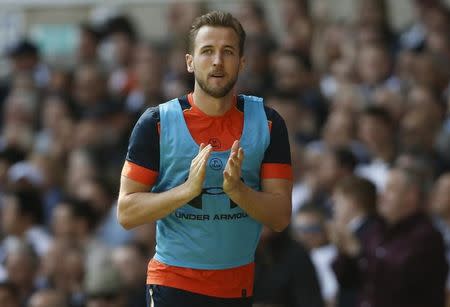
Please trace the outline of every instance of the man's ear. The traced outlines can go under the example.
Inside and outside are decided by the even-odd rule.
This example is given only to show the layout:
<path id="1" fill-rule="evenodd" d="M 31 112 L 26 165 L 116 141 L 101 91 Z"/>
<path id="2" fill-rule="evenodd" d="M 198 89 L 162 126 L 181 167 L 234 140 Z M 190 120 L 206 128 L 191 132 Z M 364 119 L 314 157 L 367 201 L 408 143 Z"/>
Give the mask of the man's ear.
<path id="1" fill-rule="evenodd" d="M 246 63 L 246 59 L 243 55 L 240 59 L 239 70 L 240 73 L 244 68 Z"/>
<path id="2" fill-rule="evenodd" d="M 185 55 L 186 60 L 187 70 L 188 72 L 193 73 L 194 71 L 193 63 L 193 59 L 192 55 L 188 54 Z"/>

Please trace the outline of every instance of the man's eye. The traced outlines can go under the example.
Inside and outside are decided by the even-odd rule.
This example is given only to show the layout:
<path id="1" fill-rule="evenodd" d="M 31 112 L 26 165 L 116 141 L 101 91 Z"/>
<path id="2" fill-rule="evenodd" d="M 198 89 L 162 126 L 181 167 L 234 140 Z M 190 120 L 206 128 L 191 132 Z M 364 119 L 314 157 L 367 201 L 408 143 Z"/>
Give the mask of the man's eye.
<path id="1" fill-rule="evenodd" d="M 212 50 L 210 49 L 205 49 L 207 50 L 203 50 L 202 53 L 203 54 L 208 54 L 206 55 L 212 54 Z"/>
<path id="2" fill-rule="evenodd" d="M 225 50 L 225 54 L 229 55 L 233 55 L 235 53 L 231 50 Z"/>

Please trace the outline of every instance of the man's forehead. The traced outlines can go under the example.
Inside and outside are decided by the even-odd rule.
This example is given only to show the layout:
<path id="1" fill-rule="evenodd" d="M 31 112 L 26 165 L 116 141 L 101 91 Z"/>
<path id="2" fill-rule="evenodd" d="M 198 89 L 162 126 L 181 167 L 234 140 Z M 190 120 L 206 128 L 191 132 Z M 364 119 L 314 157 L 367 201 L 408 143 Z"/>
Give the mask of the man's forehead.
<path id="1" fill-rule="evenodd" d="M 226 27 L 220 27 L 204 26 L 199 29 L 195 39 L 196 46 L 199 47 L 206 45 L 214 44 L 225 45 L 229 45 L 237 47 L 239 43 L 239 39 L 237 34 L 232 28 Z"/>

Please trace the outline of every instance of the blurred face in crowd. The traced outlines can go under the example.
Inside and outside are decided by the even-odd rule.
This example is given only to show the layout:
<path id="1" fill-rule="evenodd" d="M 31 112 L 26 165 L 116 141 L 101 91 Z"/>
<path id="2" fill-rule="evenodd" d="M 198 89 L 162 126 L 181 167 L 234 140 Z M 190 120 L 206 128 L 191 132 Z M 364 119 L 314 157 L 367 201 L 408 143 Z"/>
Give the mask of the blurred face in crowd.
<path id="1" fill-rule="evenodd" d="M 144 91 L 150 94 L 153 93 L 158 92 L 161 86 L 162 76 L 161 72 L 162 70 L 162 60 L 159 55 L 157 51 L 151 46 L 147 44 L 140 44 L 135 48 L 134 57 L 134 71 L 136 75 L 139 88 Z"/>
<path id="2" fill-rule="evenodd" d="M 437 57 L 429 53 L 423 53 L 416 56 L 413 65 L 413 76 L 415 83 L 433 89 L 438 90 L 442 90 L 442 86 L 443 87 L 447 86 L 448 78 L 448 65 L 441 60 Z"/>
<path id="3" fill-rule="evenodd" d="M 353 140 L 354 128 L 354 124 L 352 114 L 344 111 L 336 110 L 329 115 L 325 124 L 323 128 L 323 137 L 327 144 L 332 147 L 345 146 L 349 144 Z"/>
<path id="4" fill-rule="evenodd" d="M 409 105 L 410 105 L 410 109 L 416 109 L 431 115 L 432 116 L 440 117 L 442 111 L 440 106 L 438 102 L 430 89 L 422 86 L 416 86 L 411 89 L 408 94 L 407 100 Z"/>
<path id="5" fill-rule="evenodd" d="M 59 128 L 61 130 L 67 120 L 68 121 L 70 116 L 70 112 L 65 102 L 62 98 L 54 96 L 49 96 L 44 100 L 43 107 L 41 115 L 41 121 L 45 128 L 49 130 L 53 133 L 57 133 Z"/>
<path id="6" fill-rule="evenodd" d="M 411 110 L 404 116 L 400 125 L 401 127 L 400 134 L 401 132 L 400 142 L 401 140 L 401 146 L 405 149 L 425 151 L 429 151 L 432 150 L 438 127 L 440 122 L 438 118 L 421 110 L 417 109 L 418 110 Z"/>
<path id="7" fill-rule="evenodd" d="M 93 61 L 96 59 L 97 55 L 97 51 L 98 43 L 97 39 L 93 34 L 88 31 L 84 29 L 83 28 L 80 32 L 79 37 L 79 42 L 77 51 L 77 55 L 79 59 L 83 62 L 84 61 Z"/>
<path id="8" fill-rule="evenodd" d="M 58 289 L 63 289 L 66 287 L 67 279 L 65 275 L 64 268 L 64 261 L 61 259 L 65 259 L 69 252 L 70 247 L 69 245 L 71 241 L 63 240 L 58 239 L 60 238 L 55 238 L 51 243 L 48 250 L 45 255 L 41 257 L 40 270 L 40 274 L 45 277 L 53 281 Z"/>
<path id="9" fill-rule="evenodd" d="M 384 22 L 385 18 L 383 9 L 381 1 L 375 0 L 363 0 L 359 2 L 358 13 L 357 15 L 360 21 L 363 21 L 369 24 L 377 26 L 382 26 Z"/>
<path id="10" fill-rule="evenodd" d="M 352 219 L 355 215 L 355 211 L 359 208 L 355 204 L 353 199 L 347 195 L 338 190 L 333 193 L 333 218 L 338 224 L 347 225 Z"/>
<path id="11" fill-rule="evenodd" d="M 368 148 L 373 154 L 377 154 L 388 146 L 393 145 L 392 140 L 393 134 L 389 126 L 384 122 L 380 119 L 366 114 L 361 117 L 359 121 L 359 125 L 358 134 L 360 139 Z"/>
<path id="12" fill-rule="evenodd" d="M 327 240 L 324 224 L 322 218 L 318 213 L 314 212 L 302 212 L 297 214 L 297 215 L 292 223 L 293 233 L 294 238 L 305 245 L 308 249 L 312 249 L 317 248 L 325 244 Z"/>
<path id="13" fill-rule="evenodd" d="M 318 166 L 318 170 L 317 174 L 318 180 L 318 184 L 319 188 L 326 191 L 331 189 L 334 185 L 340 176 L 341 170 L 336 159 L 334 155 L 331 151 L 327 151 L 323 156 L 319 165 Z"/>
<path id="14" fill-rule="evenodd" d="M 298 59 L 295 55 L 285 54 L 279 54 L 274 57 L 273 63 L 273 67 L 275 87 L 280 90 L 290 92 L 290 91 L 297 92 L 301 90 L 301 88 L 305 87 L 306 83 L 305 77 L 306 75 L 305 69 Z"/>
<path id="15" fill-rule="evenodd" d="M 286 29 L 292 25 L 299 17 L 303 17 L 308 15 L 307 7 L 305 1 L 301 0 L 282 0 L 280 4 L 281 12 L 280 10 L 281 15 L 281 19 L 286 28 Z"/>
<path id="16" fill-rule="evenodd" d="M 74 220 L 71 209 L 70 209 L 69 205 L 64 203 L 60 203 L 57 207 L 55 207 L 53 211 L 52 222 L 52 229 L 54 234 L 56 238 L 64 238 L 68 239 L 73 237 L 75 235 L 74 230 Z"/>
<path id="17" fill-rule="evenodd" d="M 129 64 L 132 58 L 132 54 L 134 45 L 133 42 L 127 34 L 119 32 L 112 34 L 111 39 L 113 46 L 114 58 L 116 63 L 120 66 L 125 66 Z"/>
<path id="18" fill-rule="evenodd" d="M 313 34 L 313 26 L 310 20 L 306 18 L 299 18 L 293 22 L 292 26 L 288 29 L 282 41 L 282 47 L 288 50 L 294 50 L 302 53 L 303 54 L 308 54 L 311 46 L 311 42 Z"/>
<path id="19" fill-rule="evenodd" d="M 377 207 L 379 213 L 389 224 L 393 224 L 406 217 L 414 213 L 418 209 L 417 205 L 417 189 L 411 186 L 408 181 L 404 172 L 394 169 L 389 174 L 385 188 L 381 196 L 381 200 Z"/>
<path id="20" fill-rule="evenodd" d="M 6 261 L 6 268 L 8 275 L 9 280 L 17 286 L 27 290 L 28 291 L 33 287 L 34 279 L 36 272 L 36 265 L 34 257 L 31 252 L 25 249 L 18 249 L 20 250 L 9 252 Z"/>
<path id="21" fill-rule="evenodd" d="M 23 55 L 18 55 L 13 57 L 12 60 L 13 68 L 14 72 L 30 72 L 38 63 L 39 59 L 37 55 L 33 54 L 21 54 Z"/>
<path id="22" fill-rule="evenodd" d="M 105 80 L 99 70 L 95 66 L 91 65 L 84 65 L 79 67 L 75 73 L 74 91 L 73 92 L 78 104 L 84 106 L 90 106 L 94 105 L 102 99 L 105 93 Z"/>
<path id="23" fill-rule="evenodd" d="M 229 94 L 237 81 L 238 75 L 244 64 L 244 59 L 240 55 L 239 39 L 237 33 L 231 28 L 221 27 L 203 26 L 198 31 L 194 41 L 194 49 L 192 54 L 186 54 L 186 59 L 188 71 L 194 73 L 196 84 L 195 88 L 198 88 L 206 94 L 215 98 L 221 98 Z"/>
<path id="24" fill-rule="evenodd" d="M 64 297 L 61 293 L 54 290 L 42 290 L 33 294 L 29 302 L 29 307 L 64 307 L 68 306 L 66 302 L 65 301 Z"/>
<path id="25" fill-rule="evenodd" d="M 20 235 L 22 228 L 22 218 L 20 214 L 18 205 L 18 201 L 16 197 L 12 195 L 7 195 L 2 197 L 1 219 L 1 223 L 4 233 L 10 235 Z"/>
<path id="26" fill-rule="evenodd" d="M 263 18 L 258 14 L 257 9 L 253 4 L 254 3 L 245 2 L 240 5 L 236 13 L 236 15 L 248 35 L 265 35 L 267 30 L 267 25 L 264 18 Z"/>
<path id="27" fill-rule="evenodd" d="M 388 57 L 386 51 L 379 47 L 371 45 L 367 45 L 360 48 L 358 59 L 358 70 L 360 78 L 362 82 L 368 85 L 375 85 L 381 81 L 388 77 L 389 72 L 389 68 L 390 62 Z"/>
<path id="28" fill-rule="evenodd" d="M 3 106 L 3 112 L 4 110 L 3 119 L 4 123 L 9 124 L 17 124 L 26 126 L 34 123 L 35 119 L 35 114 L 37 101 L 33 98 L 35 97 L 29 93 L 21 91 L 17 91 L 10 94 L 6 99 Z"/>
<path id="29" fill-rule="evenodd" d="M 113 263 L 118 270 L 120 274 L 122 279 L 126 285 L 132 287 L 139 286 L 145 278 L 146 259 L 142 256 L 137 249 L 132 247 L 126 246 L 115 248 L 112 254 L 112 259 Z"/>
<path id="30" fill-rule="evenodd" d="M 76 285 L 81 286 L 84 278 L 85 272 L 85 260 L 83 252 L 79 249 L 73 248 L 67 252 L 62 262 L 62 269 L 64 276 L 67 281 L 69 285 L 73 286 Z"/>
<path id="31" fill-rule="evenodd" d="M 437 215 L 447 219 L 450 218 L 450 173 L 444 174 L 438 179 L 433 188 L 433 192 L 431 198 L 431 211 Z"/>

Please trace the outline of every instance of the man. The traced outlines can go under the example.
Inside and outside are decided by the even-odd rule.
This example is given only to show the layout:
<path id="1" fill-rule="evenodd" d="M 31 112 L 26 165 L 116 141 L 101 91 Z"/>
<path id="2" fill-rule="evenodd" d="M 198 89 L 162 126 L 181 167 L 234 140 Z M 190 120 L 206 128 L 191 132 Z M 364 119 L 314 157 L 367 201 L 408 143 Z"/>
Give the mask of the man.
<path id="1" fill-rule="evenodd" d="M 189 52 L 186 56 L 187 70 L 195 75 L 194 93 L 147 110 L 137 123 L 131 136 L 127 158 L 122 173 L 118 205 L 118 221 L 128 229 L 157 220 L 157 239 L 156 254 L 149 264 L 147 278 L 149 305 L 158 307 L 167 306 L 251 306 L 254 270 L 254 254 L 263 224 L 276 231 L 282 231 L 290 222 L 292 179 L 288 136 L 284 121 L 273 109 L 265 108 L 261 98 L 233 94 L 233 87 L 244 64 L 243 52 L 245 33 L 238 21 L 228 13 L 212 12 L 195 19 L 189 37 Z"/>
<path id="2" fill-rule="evenodd" d="M 316 270 L 308 252 L 304 246 L 293 239 L 289 230 L 278 233 L 264 227 L 261 236 L 260 242 L 256 251 L 255 264 L 256 264 L 255 275 L 255 284 L 254 307 L 268 306 L 287 307 L 300 307 L 304 306 L 313 307 L 325 307 L 324 302 L 322 298 L 320 286 Z"/>
<path id="3" fill-rule="evenodd" d="M 363 239 L 364 234 L 376 220 L 375 215 L 377 196 L 377 191 L 375 185 L 367 179 L 355 176 L 348 176 L 338 183 L 333 192 L 333 207 L 334 211 L 332 224 L 336 227 L 345 227 L 359 240 Z M 336 305 L 339 307 L 352 307 L 356 306 L 357 287 L 345 285 L 345 280 L 339 286 Z M 336 232 L 330 231 L 330 237 L 333 242 Z M 339 242 L 335 245 L 339 246 Z M 340 279 L 337 283 L 341 283 Z"/>
<path id="4" fill-rule="evenodd" d="M 336 234 L 339 238 L 336 242 L 340 253 L 334 264 L 334 270 L 341 285 L 358 288 L 357 307 L 443 307 L 445 303 L 445 285 L 448 268 L 446 263 L 443 240 L 441 236 L 434 227 L 430 219 L 424 212 L 424 186 L 422 178 L 410 169 L 394 168 L 389 174 L 384 192 L 378 207 L 379 214 L 384 219 L 383 223 L 374 223 L 362 237 L 360 242 L 345 228 L 336 229 Z"/>

